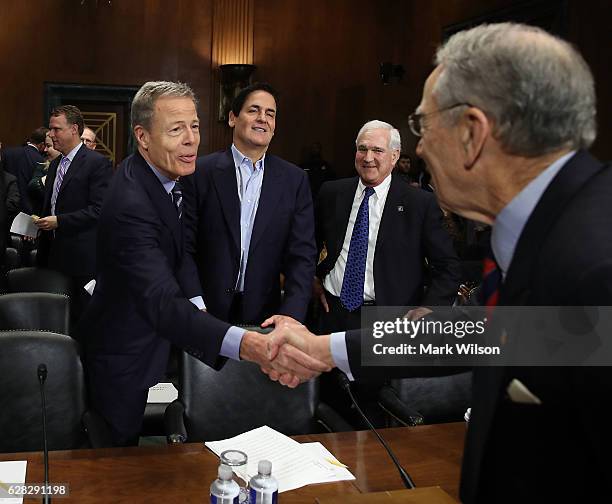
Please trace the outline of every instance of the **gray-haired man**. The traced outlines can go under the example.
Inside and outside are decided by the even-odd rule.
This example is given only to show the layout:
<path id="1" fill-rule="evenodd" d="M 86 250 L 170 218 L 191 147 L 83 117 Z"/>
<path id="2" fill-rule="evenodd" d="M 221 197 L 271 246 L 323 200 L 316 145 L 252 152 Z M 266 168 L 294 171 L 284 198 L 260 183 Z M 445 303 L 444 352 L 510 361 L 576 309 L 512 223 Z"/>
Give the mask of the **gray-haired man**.
<path id="1" fill-rule="evenodd" d="M 458 33 L 438 50 L 435 69 L 425 83 L 422 101 L 410 121 L 413 132 L 420 137 L 417 152 L 427 162 L 441 204 L 457 214 L 492 225 L 492 248 L 503 278 L 499 291 L 499 304 L 513 306 L 555 306 L 612 305 L 612 197 L 612 167 L 601 164 L 585 151 L 596 137 L 594 81 L 586 63 L 571 45 L 537 28 L 511 24 L 493 24 Z M 610 467 L 609 457 L 612 444 L 607 411 L 607 398 L 612 397 L 612 372 L 610 367 L 482 367 L 474 369 L 472 411 L 463 460 L 461 498 L 464 503 L 547 502 L 599 502 Z M 384 371 L 379 368 L 360 368 L 360 331 L 313 337 L 304 328 L 285 328 L 277 331 L 277 342 L 288 341 L 359 379 Z M 413 375 L 419 370 L 409 367 L 384 369 L 387 374 Z M 506 336 L 513 345 L 522 340 L 520 331 Z M 584 335 L 576 334 L 577 345 Z"/>

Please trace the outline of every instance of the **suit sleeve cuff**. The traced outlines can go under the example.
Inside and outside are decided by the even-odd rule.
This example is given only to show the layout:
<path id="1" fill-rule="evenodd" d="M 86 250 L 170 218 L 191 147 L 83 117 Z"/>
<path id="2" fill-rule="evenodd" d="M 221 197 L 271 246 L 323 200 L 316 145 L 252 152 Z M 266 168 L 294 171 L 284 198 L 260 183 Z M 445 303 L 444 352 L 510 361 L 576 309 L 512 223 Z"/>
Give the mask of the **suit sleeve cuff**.
<path id="1" fill-rule="evenodd" d="M 189 299 L 189 301 L 193 304 L 200 310 L 205 310 L 206 308 L 202 296 L 196 296 Z"/>
<path id="2" fill-rule="evenodd" d="M 346 374 L 350 381 L 355 381 L 349 365 L 348 355 L 345 336 L 346 332 L 337 332 L 330 335 L 330 350 L 336 367 Z"/>
<path id="3" fill-rule="evenodd" d="M 232 325 L 227 331 L 222 342 L 220 351 L 220 355 L 227 358 L 238 361 L 240 360 L 240 348 L 241 342 L 246 330 Z"/>

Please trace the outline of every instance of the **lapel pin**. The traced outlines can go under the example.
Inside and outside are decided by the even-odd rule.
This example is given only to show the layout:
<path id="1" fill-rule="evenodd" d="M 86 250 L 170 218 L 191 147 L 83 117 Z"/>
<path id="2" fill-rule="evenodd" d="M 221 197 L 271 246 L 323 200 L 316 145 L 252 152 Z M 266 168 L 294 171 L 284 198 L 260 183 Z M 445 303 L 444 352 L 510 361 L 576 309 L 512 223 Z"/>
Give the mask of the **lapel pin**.
<path id="1" fill-rule="evenodd" d="M 404 211 L 404 207 L 402 205 L 398 205 L 400 206 L 397 206 L 397 210 L 398 212 L 402 212 Z"/>

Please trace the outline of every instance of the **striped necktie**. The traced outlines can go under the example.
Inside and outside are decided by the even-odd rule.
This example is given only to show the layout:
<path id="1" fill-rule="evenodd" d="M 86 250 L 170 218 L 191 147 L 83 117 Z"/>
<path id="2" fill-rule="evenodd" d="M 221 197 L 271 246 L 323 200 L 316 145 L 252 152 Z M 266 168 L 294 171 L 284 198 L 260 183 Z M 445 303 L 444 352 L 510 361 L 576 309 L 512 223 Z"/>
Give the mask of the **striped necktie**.
<path id="1" fill-rule="evenodd" d="M 68 168 L 70 164 L 70 159 L 67 157 L 63 157 L 61 160 L 57 171 L 51 199 L 51 214 L 55 216 L 55 208 L 60 189 L 64 178 Z"/>
<path id="2" fill-rule="evenodd" d="M 483 261 L 483 275 L 481 291 L 482 293 L 483 304 L 491 309 L 496 306 L 497 306 L 499 298 L 499 289 L 501 285 L 501 271 L 491 251 L 489 252 Z"/>
<path id="3" fill-rule="evenodd" d="M 179 181 L 177 180 L 174 185 L 171 191 L 171 196 L 174 204 L 176 208 L 179 220 L 182 216 L 182 205 L 183 199 L 182 192 L 182 188 Z"/>

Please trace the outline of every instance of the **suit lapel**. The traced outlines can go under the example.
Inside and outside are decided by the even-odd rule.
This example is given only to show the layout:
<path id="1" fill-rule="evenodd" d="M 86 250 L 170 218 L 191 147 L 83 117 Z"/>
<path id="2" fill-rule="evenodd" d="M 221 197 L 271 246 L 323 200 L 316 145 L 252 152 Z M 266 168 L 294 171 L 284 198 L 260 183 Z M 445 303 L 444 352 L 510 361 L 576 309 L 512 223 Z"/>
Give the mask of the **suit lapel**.
<path id="1" fill-rule="evenodd" d="M 135 172 L 141 180 L 142 184 L 158 212 L 159 216 L 166 227 L 169 228 L 173 236 L 178 256 L 182 256 L 183 250 L 183 242 L 181 221 L 178 218 L 177 212 L 170 195 L 166 192 L 163 186 L 155 174 L 150 168 L 142 156 L 138 152 L 133 156 L 137 165 Z"/>
<path id="2" fill-rule="evenodd" d="M 604 166 L 593 158 L 585 151 L 579 151 L 561 169 L 552 181 L 540 199 L 528 221 L 519 239 L 504 285 L 500 293 L 500 304 L 517 305 L 526 303 L 529 292 L 529 286 L 537 260 L 539 256 L 539 251 L 547 235 L 546 231 L 551 229 L 554 223 L 570 200 L 590 178 Z"/>
<path id="3" fill-rule="evenodd" d="M 240 234 L 240 202 L 238 197 L 236 171 L 234 162 L 230 149 L 222 154 L 213 171 L 212 178 L 219 197 L 219 200 L 227 226 L 237 249 L 240 250 L 241 243 Z"/>
<path id="4" fill-rule="evenodd" d="M 51 197 L 53 192 L 53 188 L 61 156 L 59 156 L 51 162 L 49 166 L 47 174 L 47 178 L 45 182 L 45 196 L 43 206 L 43 215 L 50 215 L 51 209 Z"/>
<path id="5" fill-rule="evenodd" d="M 376 252 L 382 244 L 385 237 L 400 228 L 397 225 L 398 217 L 403 216 L 403 211 L 397 210 L 402 204 L 404 193 L 403 182 L 396 177 L 392 176 L 379 227 L 377 238 L 374 264 L 376 264 Z"/>
<path id="6" fill-rule="evenodd" d="M 282 169 L 274 162 L 274 158 L 270 157 L 265 158 L 262 186 L 249 248 L 249 254 L 254 250 L 258 242 L 263 235 L 274 214 L 282 193 L 283 187 L 282 183 L 283 177 Z"/>
<path id="7" fill-rule="evenodd" d="M 328 244 L 328 253 L 333 254 L 333 260 L 330 264 L 334 265 L 342 249 L 347 229 L 351 211 L 358 183 L 358 177 L 353 177 L 346 186 L 345 190 L 341 191 L 337 195 L 335 202 L 334 223 L 334 227 L 337 232 L 333 234 L 335 241 L 333 245 L 333 250 Z"/>
<path id="8" fill-rule="evenodd" d="M 61 197 L 63 192 L 70 181 L 74 177 L 79 165 L 84 162 L 86 155 L 86 148 L 83 144 L 76 153 L 72 161 L 69 166 L 67 171 L 63 179 L 58 195 L 58 201 Z"/>

